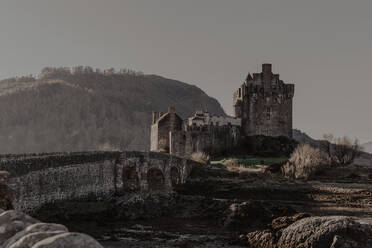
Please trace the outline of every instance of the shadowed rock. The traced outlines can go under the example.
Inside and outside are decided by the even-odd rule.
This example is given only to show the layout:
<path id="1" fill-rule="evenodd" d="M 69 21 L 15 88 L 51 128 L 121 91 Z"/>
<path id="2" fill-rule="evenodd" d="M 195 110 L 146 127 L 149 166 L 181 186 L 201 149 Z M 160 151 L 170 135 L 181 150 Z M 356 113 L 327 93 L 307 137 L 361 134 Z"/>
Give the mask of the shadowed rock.
<path id="1" fill-rule="evenodd" d="M 267 203 L 256 201 L 248 201 L 241 203 L 235 203 L 230 205 L 225 214 L 224 227 L 230 230 L 242 231 L 246 231 L 251 230 L 258 227 L 265 227 L 267 223 L 269 223 L 275 218 L 292 214 L 295 212 L 291 207 L 287 206 L 278 206 Z"/>
<path id="2" fill-rule="evenodd" d="M 10 247 L 19 240 L 23 237 L 29 234 L 39 232 L 53 232 L 57 231 L 62 232 L 68 232 L 68 229 L 64 226 L 59 224 L 47 223 L 37 223 L 27 227 L 23 230 L 17 233 L 12 237 L 6 241 L 3 245 L 4 248 Z"/>
<path id="3" fill-rule="evenodd" d="M 45 239 L 36 243 L 32 248 L 82 248 L 80 247 L 89 248 L 103 248 L 98 242 L 91 237 L 85 234 L 77 233 L 61 233 L 63 234 L 56 235 Z"/>
<path id="4" fill-rule="evenodd" d="M 19 212 L 14 210 L 10 210 L 4 212 L 0 214 L 0 244 L 2 244 L 11 237 L 13 236 L 20 231 L 26 228 L 26 227 L 36 223 L 39 222 L 39 221 L 21 212 Z"/>
<path id="5" fill-rule="evenodd" d="M 11 248 L 29 248 L 33 247 L 33 245 L 40 241 L 50 237 L 52 237 L 65 232 L 61 231 L 53 231 L 51 232 L 38 232 L 30 233 L 22 237 L 14 243 L 9 246 L 6 247 Z"/>
<path id="6" fill-rule="evenodd" d="M 353 218 L 341 216 L 329 216 L 327 217 L 313 217 L 301 219 L 283 230 L 282 231 L 281 236 L 278 242 L 278 248 L 288 248 L 292 247 L 307 248 L 311 248 L 315 247 L 320 248 L 340 247 L 344 248 L 348 247 L 352 248 L 365 247 L 372 247 L 372 227 L 369 225 L 356 222 Z"/>

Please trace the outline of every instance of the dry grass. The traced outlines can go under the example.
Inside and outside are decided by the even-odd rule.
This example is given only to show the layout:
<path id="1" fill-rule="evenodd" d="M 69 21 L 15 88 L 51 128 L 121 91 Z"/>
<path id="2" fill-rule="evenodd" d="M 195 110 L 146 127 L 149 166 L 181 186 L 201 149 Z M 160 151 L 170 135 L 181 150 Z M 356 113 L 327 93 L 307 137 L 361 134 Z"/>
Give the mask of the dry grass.
<path id="1" fill-rule="evenodd" d="M 205 164 L 209 164 L 210 162 L 210 156 L 207 154 L 203 152 L 196 152 L 191 155 L 191 160 L 193 160 L 200 163 Z"/>
<path id="2" fill-rule="evenodd" d="M 241 173 L 262 172 L 262 168 L 260 167 L 248 167 L 238 159 L 234 158 L 230 158 L 225 161 L 224 164 L 227 170 L 229 171 Z"/>
<path id="3" fill-rule="evenodd" d="M 316 173 L 325 168 L 330 166 L 331 161 L 328 155 L 319 149 L 306 144 L 301 144 L 295 149 L 290 158 L 288 162 L 282 167 L 282 171 L 285 176 L 296 179 L 308 179 Z"/>

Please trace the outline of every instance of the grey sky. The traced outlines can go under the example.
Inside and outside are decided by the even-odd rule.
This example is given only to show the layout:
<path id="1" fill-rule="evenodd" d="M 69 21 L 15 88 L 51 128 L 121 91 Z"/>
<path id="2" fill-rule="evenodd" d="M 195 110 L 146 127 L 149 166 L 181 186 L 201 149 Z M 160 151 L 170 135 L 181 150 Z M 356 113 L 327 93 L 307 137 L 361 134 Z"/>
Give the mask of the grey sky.
<path id="1" fill-rule="evenodd" d="M 232 94 L 248 73 L 258 71 L 262 62 L 272 62 L 274 71 L 281 74 L 283 80 L 296 83 L 294 107 L 294 126 L 317 138 L 326 132 L 357 137 L 364 141 L 372 140 L 372 13 L 372 0 L 366 0 L 210 0 L 22 0 L 1 0 L 0 7 L 0 77 L 38 73 L 43 66 L 63 66 L 86 65 L 102 68 L 129 68 L 172 78 L 198 85 L 210 95 L 218 99 L 228 113 L 232 114 Z"/>

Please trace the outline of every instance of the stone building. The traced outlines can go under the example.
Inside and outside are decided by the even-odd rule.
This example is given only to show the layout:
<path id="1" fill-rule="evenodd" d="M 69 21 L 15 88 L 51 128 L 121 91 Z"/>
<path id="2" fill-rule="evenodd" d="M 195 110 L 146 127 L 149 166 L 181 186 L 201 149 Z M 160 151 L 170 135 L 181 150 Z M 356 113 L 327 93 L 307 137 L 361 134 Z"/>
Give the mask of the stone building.
<path id="1" fill-rule="evenodd" d="M 263 64 L 261 73 L 248 74 L 246 80 L 234 94 L 234 107 L 235 117 L 242 118 L 242 131 L 247 136 L 257 135 L 274 136 L 283 136 L 292 137 L 292 101 L 294 94 L 294 84 L 288 84 L 280 80 L 279 74 L 273 74 L 271 64 Z"/>
<path id="2" fill-rule="evenodd" d="M 294 94 L 294 85 L 285 83 L 279 78 L 279 74 L 273 74 L 271 64 L 263 64 L 261 73 L 248 74 L 245 81 L 237 91 L 233 94 L 234 110 L 235 116 L 217 116 L 207 112 L 198 111 L 191 117 L 184 121 L 176 113 L 174 108 L 169 108 L 167 113 L 157 112 L 153 112 L 153 118 L 151 130 L 151 151 L 164 152 L 183 157 L 188 157 L 192 154 L 198 152 L 205 152 L 211 154 L 219 154 L 234 149 L 241 139 L 246 136 L 262 135 L 269 136 L 281 136 L 292 137 L 292 101 Z"/>
<path id="3" fill-rule="evenodd" d="M 169 107 L 168 112 L 165 113 L 161 112 L 153 112 L 152 115 L 151 138 L 151 145 L 150 150 L 153 151 L 169 153 L 170 151 L 170 135 L 169 137 L 170 132 L 179 131 L 183 129 L 183 122 L 182 118 L 177 115 L 173 107 Z"/>
<path id="4" fill-rule="evenodd" d="M 197 152 L 206 152 L 210 154 L 216 154 L 228 151 L 236 145 L 241 136 L 240 132 L 241 128 L 241 120 L 238 118 L 222 116 L 214 116 L 207 112 L 197 111 L 195 115 L 184 122 L 182 120 L 175 112 L 174 108 L 170 107 L 167 113 L 163 113 L 153 112 L 153 123 L 151 129 L 151 151 L 171 153 L 170 154 L 183 157 L 188 157 Z"/>

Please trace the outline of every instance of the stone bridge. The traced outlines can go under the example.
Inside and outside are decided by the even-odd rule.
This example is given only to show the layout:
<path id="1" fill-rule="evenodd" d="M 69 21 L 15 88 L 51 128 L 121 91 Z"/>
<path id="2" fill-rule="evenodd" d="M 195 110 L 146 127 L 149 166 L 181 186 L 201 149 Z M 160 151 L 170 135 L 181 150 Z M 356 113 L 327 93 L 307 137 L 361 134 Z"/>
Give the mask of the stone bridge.
<path id="1" fill-rule="evenodd" d="M 64 200 L 83 199 L 92 195 L 101 196 L 117 193 L 159 191 L 167 192 L 172 190 L 175 185 L 183 183 L 189 175 L 193 166 L 198 164 L 192 161 L 164 154 L 149 152 L 86 152 L 82 153 L 59 153 L 15 155 L 0 155 L 0 169 L 10 172 L 9 185 L 15 192 L 15 199 L 13 203 L 16 209 L 31 213 L 36 210 L 44 204 Z"/>

